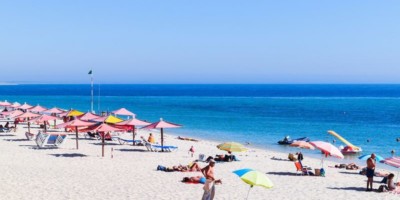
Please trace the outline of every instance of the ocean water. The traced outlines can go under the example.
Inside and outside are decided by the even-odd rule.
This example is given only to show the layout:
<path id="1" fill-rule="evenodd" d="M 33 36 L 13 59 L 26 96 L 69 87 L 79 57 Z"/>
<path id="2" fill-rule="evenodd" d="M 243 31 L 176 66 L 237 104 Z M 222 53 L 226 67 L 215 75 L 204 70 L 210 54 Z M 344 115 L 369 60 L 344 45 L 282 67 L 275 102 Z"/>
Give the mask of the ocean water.
<path id="1" fill-rule="evenodd" d="M 290 147 L 283 147 L 275 143 L 287 134 L 294 138 L 306 136 L 314 140 L 333 141 L 333 137 L 327 134 L 327 130 L 334 130 L 355 145 L 362 147 L 364 153 L 374 152 L 386 157 L 391 156 L 390 151 L 394 150 L 400 154 L 400 142 L 395 141 L 400 135 L 400 85 L 95 85 L 95 110 L 106 110 L 110 111 L 123 107 L 127 108 L 137 114 L 137 118 L 155 122 L 161 117 L 167 121 L 182 124 L 184 128 L 165 130 L 168 132 L 187 137 L 225 141 L 249 142 L 253 145 L 264 148 L 288 152 L 297 150 Z M 32 105 L 40 104 L 49 108 L 55 106 L 67 109 L 74 108 L 84 111 L 90 110 L 90 85 L 9 85 L 0 87 L 0 100 L 27 102 Z M 311 151 L 306 153 L 318 155 L 318 151 Z M 336 141 L 336 146 L 342 145 L 340 141 Z"/>

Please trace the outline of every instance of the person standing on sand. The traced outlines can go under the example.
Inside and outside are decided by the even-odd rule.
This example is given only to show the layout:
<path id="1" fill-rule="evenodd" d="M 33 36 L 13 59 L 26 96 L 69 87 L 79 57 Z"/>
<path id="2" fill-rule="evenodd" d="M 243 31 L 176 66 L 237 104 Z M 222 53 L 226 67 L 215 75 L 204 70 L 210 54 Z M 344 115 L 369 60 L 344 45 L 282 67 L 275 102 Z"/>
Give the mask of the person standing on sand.
<path id="1" fill-rule="evenodd" d="M 368 158 L 366 162 L 367 166 L 367 168 L 366 175 L 368 179 L 367 180 L 367 187 L 366 191 L 372 191 L 373 187 L 372 188 L 374 172 L 376 163 L 375 155 L 373 152 L 370 157 L 371 158 Z"/>
<path id="2" fill-rule="evenodd" d="M 206 182 L 203 188 L 204 190 L 203 197 L 202 195 L 202 200 L 213 200 L 215 195 L 215 184 L 218 183 L 222 183 L 221 180 L 215 180 L 214 173 L 215 160 L 211 159 L 208 166 L 204 167 L 201 171 L 205 177 L 206 178 Z"/>

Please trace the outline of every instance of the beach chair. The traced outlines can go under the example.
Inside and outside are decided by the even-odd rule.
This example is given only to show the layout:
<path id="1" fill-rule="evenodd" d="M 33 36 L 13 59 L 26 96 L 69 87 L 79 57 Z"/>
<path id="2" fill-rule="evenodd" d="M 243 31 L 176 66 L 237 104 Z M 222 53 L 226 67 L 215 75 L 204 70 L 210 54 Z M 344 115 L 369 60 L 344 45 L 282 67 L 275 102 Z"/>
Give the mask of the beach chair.
<path id="1" fill-rule="evenodd" d="M 65 134 L 57 134 L 59 133 L 53 134 L 39 132 L 36 137 L 35 141 L 38 147 L 40 148 L 44 148 L 47 146 L 52 146 L 57 148 L 64 143 L 67 137 L 67 135 Z"/>
<path id="2" fill-rule="evenodd" d="M 164 151 L 170 152 L 175 151 L 179 148 L 175 146 L 166 146 L 156 145 L 152 145 L 153 150 L 154 148 L 156 149 L 160 149 L 160 150 L 164 149 Z"/>
<path id="3" fill-rule="evenodd" d="M 98 133 L 86 132 L 84 135 L 85 138 L 88 139 L 93 139 L 100 140 L 101 138 L 99 134 Z"/>
<path id="4" fill-rule="evenodd" d="M 5 127 L 0 127 L 0 132 L 7 133 L 11 132 L 10 131 L 10 129 Z"/>
<path id="5" fill-rule="evenodd" d="M 303 174 L 309 175 L 311 171 L 309 171 L 309 168 L 307 168 L 303 167 L 301 163 L 297 161 L 298 162 L 295 162 L 296 171 L 296 175 L 300 175 L 298 174 L 305 175 Z"/>
<path id="6" fill-rule="evenodd" d="M 25 135 L 28 140 L 33 140 L 35 138 L 35 134 L 29 132 L 25 132 Z"/>
<path id="7" fill-rule="evenodd" d="M 118 137 L 112 137 L 117 140 L 118 140 L 119 144 L 123 145 L 124 144 L 128 144 L 126 143 L 130 144 L 134 143 L 134 145 L 137 145 L 142 144 L 142 140 L 133 140 L 125 139 Z"/>

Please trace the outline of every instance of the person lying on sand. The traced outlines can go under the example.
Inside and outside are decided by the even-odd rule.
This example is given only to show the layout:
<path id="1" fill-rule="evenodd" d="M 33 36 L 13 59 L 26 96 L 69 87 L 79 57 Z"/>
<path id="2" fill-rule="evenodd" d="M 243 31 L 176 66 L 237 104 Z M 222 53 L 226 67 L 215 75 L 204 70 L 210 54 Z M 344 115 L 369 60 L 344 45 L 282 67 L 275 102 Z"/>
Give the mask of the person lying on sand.
<path id="1" fill-rule="evenodd" d="M 359 166 L 354 163 L 349 163 L 351 164 L 337 164 L 336 163 L 335 168 L 346 168 L 348 170 L 355 170 L 359 169 Z"/>
<path id="2" fill-rule="evenodd" d="M 182 182 L 187 183 L 198 183 L 205 184 L 206 180 L 207 179 L 203 176 L 195 176 L 191 177 L 184 177 L 182 181 Z M 219 178 L 219 180 L 215 180 L 215 183 L 218 184 L 222 184 L 222 182 Z"/>
<path id="3" fill-rule="evenodd" d="M 227 154 L 223 155 L 216 155 L 215 157 L 209 156 L 206 160 L 206 162 L 208 162 L 213 159 L 213 160 L 221 162 L 226 162 L 239 161 L 236 157 L 236 156 L 232 154 L 228 155 Z"/>
<path id="4" fill-rule="evenodd" d="M 201 169 L 197 162 L 192 163 L 194 164 L 188 165 L 181 165 L 169 167 L 165 167 L 160 165 L 157 167 L 157 170 L 169 172 L 175 171 L 184 172 L 190 172 L 201 171 Z"/>

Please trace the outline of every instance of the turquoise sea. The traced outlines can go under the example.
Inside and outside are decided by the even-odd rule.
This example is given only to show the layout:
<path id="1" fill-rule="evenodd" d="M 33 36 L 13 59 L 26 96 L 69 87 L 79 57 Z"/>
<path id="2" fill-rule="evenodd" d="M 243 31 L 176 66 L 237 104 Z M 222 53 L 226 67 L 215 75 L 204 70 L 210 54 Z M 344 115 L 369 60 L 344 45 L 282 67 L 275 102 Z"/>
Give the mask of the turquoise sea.
<path id="1" fill-rule="evenodd" d="M 395 140 L 400 137 L 400 85 L 95 85 L 95 110 L 103 110 L 110 111 L 123 107 L 127 108 L 137 114 L 137 118 L 155 122 L 161 117 L 168 121 L 182 124 L 184 128 L 168 130 L 168 132 L 187 137 L 225 141 L 249 142 L 253 145 L 265 148 L 288 152 L 297 150 L 287 147 L 278 146 L 276 142 L 286 135 L 296 138 L 306 136 L 314 140 L 321 140 L 332 141 L 334 137 L 327 135 L 327 130 L 334 130 L 354 144 L 362 147 L 365 153 L 375 152 L 385 157 L 391 156 L 390 151 L 394 150 L 400 153 L 400 143 Z M 56 106 L 67 109 L 74 108 L 84 111 L 90 110 L 90 85 L 9 85 L 0 87 L 0 100 L 17 101 L 21 103 L 26 102 L 32 105 L 39 104 L 48 108 Z M 337 141 L 336 146 L 341 145 L 341 141 Z M 309 153 L 317 155 L 317 150 Z"/>

